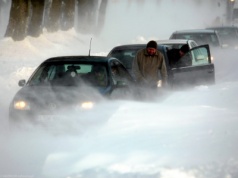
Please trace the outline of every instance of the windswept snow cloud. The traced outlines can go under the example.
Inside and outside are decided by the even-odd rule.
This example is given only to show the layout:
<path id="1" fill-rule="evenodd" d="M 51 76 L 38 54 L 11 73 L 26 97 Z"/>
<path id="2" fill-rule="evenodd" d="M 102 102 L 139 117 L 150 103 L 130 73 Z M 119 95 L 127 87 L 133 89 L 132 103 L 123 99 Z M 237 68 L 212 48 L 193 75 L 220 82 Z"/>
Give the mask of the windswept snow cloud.
<path id="1" fill-rule="evenodd" d="M 46 32 L 38 38 L 29 37 L 20 42 L 15 42 L 8 38 L 0 39 L 0 76 L 1 90 L 0 94 L 1 102 L 0 110 L 1 114 L 0 155 L 0 177 L 62 177 L 113 177 L 117 178 L 126 177 L 150 177 L 171 178 L 175 177 L 190 178 L 226 178 L 237 177 L 238 173 L 237 141 L 238 137 L 237 127 L 238 87 L 238 75 L 236 55 L 237 51 L 231 50 L 219 50 L 219 58 L 214 61 L 216 72 L 216 84 L 212 86 L 199 86 L 181 91 L 168 92 L 165 98 L 146 102 L 130 101 L 115 101 L 110 103 L 94 116 L 92 120 L 86 120 L 87 125 L 81 125 L 77 134 L 62 129 L 57 134 L 55 125 L 51 123 L 52 130 L 38 129 L 34 126 L 22 131 L 16 130 L 8 131 L 7 119 L 9 103 L 16 92 L 19 88 L 16 82 L 23 78 L 28 79 L 35 68 L 44 60 L 50 57 L 64 55 L 88 55 L 90 41 L 93 37 L 91 54 L 105 55 L 114 45 L 128 43 L 144 43 L 151 39 L 166 39 L 172 31 L 184 28 L 203 27 L 218 15 L 224 14 L 222 10 L 215 6 L 211 14 L 211 1 L 182 1 L 168 0 L 157 3 L 159 1 L 146 1 L 139 6 L 132 1 L 130 6 L 124 1 L 118 1 L 115 7 L 110 0 L 103 32 L 99 37 L 77 34 L 73 29 L 66 32 L 61 31 L 51 34 Z M 108 111 L 113 111 L 112 116 L 106 119 L 101 116 Z M 61 123 L 67 127 L 70 122 L 65 121 Z"/>

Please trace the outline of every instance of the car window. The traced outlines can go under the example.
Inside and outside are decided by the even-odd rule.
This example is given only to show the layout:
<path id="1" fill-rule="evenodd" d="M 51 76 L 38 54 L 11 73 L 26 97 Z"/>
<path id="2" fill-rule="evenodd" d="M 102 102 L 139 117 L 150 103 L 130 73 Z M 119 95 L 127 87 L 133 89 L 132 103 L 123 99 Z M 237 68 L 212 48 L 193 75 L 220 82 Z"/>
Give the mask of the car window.
<path id="1" fill-rule="evenodd" d="M 193 40 L 195 41 L 200 45 L 208 44 L 214 46 L 218 46 L 220 45 L 219 40 L 216 34 L 214 33 L 190 33 L 188 34 L 177 34 L 176 37 L 178 39 L 182 39 Z"/>
<path id="2" fill-rule="evenodd" d="M 212 41 L 208 42 L 208 44 L 212 44 L 214 46 L 220 46 L 218 36 L 215 34 L 213 34 L 209 35 L 208 33 L 208 39 Z M 209 37 L 210 35 L 210 39 Z"/>
<path id="3" fill-rule="evenodd" d="M 64 68 L 65 67 L 60 67 L 60 69 L 55 65 L 42 65 L 42 67 L 41 65 L 35 73 L 34 73 L 33 77 L 29 80 L 29 84 L 32 85 L 34 85 L 47 82 L 51 80 L 53 80 L 59 71 L 57 71 L 57 69 L 61 71 L 65 71 Z"/>
<path id="4" fill-rule="evenodd" d="M 112 51 L 109 55 L 110 57 L 114 57 L 120 60 L 125 67 L 127 68 L 131 68 L 131 65 L 134 58 L 136 54 L 139 49 L 138 48 L 136 49 L 116 49 Z"/>
<path id="5" fill-rule="evenodd" d="M 191 50 L 182 57 L 181 58 L 176 64 L 176 67 L 174 68 L 185 67 L 194 66 L 205 65 L 210 63 L 209 60 L 209 55 L 208 51 L 206 47 L 200 47 Z"/>
<path id="6" fill-rule="evenodd" d="M 117 62 L 113 61 L 115 62 L 111 62 L 110 64 L 112 76 L 113 82 L 115 84 L 117 84 L 118 81 L 123 81 L 127 83 L 132 81 L 132 77 L 131 76 L 129 73 L 121 63 Z"/>
<path id="7" fill-rule="evenodd" d="M 69 68 L 71 67 L 69 66 L 73 66 L 76 71 L 78 74 L 82 74 L 86 73 L 91 72 L 92 68 L 92 65 L 90 64 L 67 64 L 63 65 L 65 69 L 65 71 Z"/>
<path id="8" fill-rule="evenodd" d="M 108 84 L 108 73 L 106 67 L 106 66 L 96 63 L 91 64 L 91 63 L 87 64 L 83 63 L 59 63 L 53 62 L 55 63 L 46 63 L 40 66 L 29 80 L 29 85 L 47 85 L 68 86 L 72 86 L 79 85 L 85 83 L 96 86 L 107 86 Z"/>
<path id="9" fill-rule="evenodd" d="M 225 28 L 221 29 L 216 29 L 219 33 L 221 36 L 233 37 L 237 37 L 237 32 L 235 28 Z"/>
<path id="10" fill-rule="evenodd" d="M 227 42 L 227 40 L 233 40 L 238 38 L 238 36 L 237 29 L 235 28 L 222 28 L 218 29 L 215 30 L 217 30 L 219 35 L 223 41 Z M 228 42 L 229 44 L 229 41 Z"/>

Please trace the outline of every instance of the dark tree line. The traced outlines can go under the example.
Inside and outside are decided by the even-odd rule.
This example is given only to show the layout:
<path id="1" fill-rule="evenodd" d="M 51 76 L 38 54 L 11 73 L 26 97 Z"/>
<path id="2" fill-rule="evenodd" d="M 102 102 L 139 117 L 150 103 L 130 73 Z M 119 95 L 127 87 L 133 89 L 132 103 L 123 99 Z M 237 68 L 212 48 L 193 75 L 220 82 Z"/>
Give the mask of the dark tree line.
<path id="1" fill-rule="evenodd" d="M 12 37 L 15 41 L 23 40 L 27 36 L 39 37 L 42 33 L 44 28 L 49 32 L 55 32 L 59 30 L 63 30 L 65 31 L 76 26 L 76 30 L 82 33 L 96 33 L 100 32 L 104 22 L 108 0 L 44 0 L 12 0 L 10 12 L 10 16 L 8 26 L 4 37 Z"/>

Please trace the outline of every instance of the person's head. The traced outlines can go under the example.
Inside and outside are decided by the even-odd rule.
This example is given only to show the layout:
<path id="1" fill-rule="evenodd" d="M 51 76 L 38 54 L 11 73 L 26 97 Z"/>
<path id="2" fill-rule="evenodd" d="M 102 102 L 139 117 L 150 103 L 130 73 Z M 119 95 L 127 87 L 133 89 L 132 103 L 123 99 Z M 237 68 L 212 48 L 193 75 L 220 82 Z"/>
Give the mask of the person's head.
<path id="1" fill-rule="evenodd" d="M 152 40 L 148 42 L 146 47 L 147 51 L 147 52 L 150 56 L 154 56 L 156 52 L 157 48 L 157 42 Z"/>
<path id="2" fill-rule="evenodd" d="M 189 48 L 188 44 L 186 44 L 181 47 L 179 52 L 181 57 L 185 55 L 189 50 Z"/>

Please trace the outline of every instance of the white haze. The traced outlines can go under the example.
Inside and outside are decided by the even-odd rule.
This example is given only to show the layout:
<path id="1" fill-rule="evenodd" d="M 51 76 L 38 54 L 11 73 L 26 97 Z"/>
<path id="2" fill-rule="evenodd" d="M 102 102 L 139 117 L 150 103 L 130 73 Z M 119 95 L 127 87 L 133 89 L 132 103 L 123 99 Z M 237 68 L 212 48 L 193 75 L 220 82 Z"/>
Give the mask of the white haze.
<path id="1" fill-rule="evenodd" d="M 87 124 L 78 127 L 79 133 L 73 135 L 67 125 L 72 121 L 62 121 L 63 128 L 60 133 L 54 134 L 54 125 L 50 125 L 53 130 L 43 130 L 31 128 L 27 131 L 18 131 L 8 132 L 7 116 L 10 101 L 19 88 L 17 84 L 18 80 L 23 78 L 28 79 L 33 70 L 45 59 L 53 56 L 66 55 L 88 55 L 89 39 L 93 37 L 92 53 L 96 55 L 106 55 L 111 48 L 118 44 L 140 42 L 146 42 L 150 39 L 168 38 L 174 30 L 185 28 L 202 27 L 212 22 L 217 15 L 222 16 L 224 10 L 215 6 L 211 14 L 209 10 L 211 5 L 204 6 L 206 1 L 202 1 L 203 7 L 194 8 L 197 4 L 190 1 L 170 1 L 165 0 L 155 7 L 156 1 L 150 1 L 143 4 L 128 4 L 123 1 L 110 1 L 104 28 L 102 34 L 98 36 L 76 34 L 75 29 L 65 32 L 60 31 L 54 34 L 45 33 L 37 39 L 29 37 L 20 42 L 15 42 L 8 38 L 0 39 L 0 76 L 1 90 L 0 94 L 1 104 L 0 110 L 1 116 L 0 124 L 1 128 L 0 141 L 0 177 L 48 177 L 52 178 L 67 177 L 81 177 L 85 178 L 98 177 L 107 178 L 111 177 L 164 178 L 234 178 L 238 176 L 238 158 L 237 153 L 238 145 L 237 141 L 238 137 L 237 127 L 238 123 L 238 96 L 237 92 L 238 88 L 237 51 L 229 50 L 217 51 L 219 57 L 215 60 L 216 76 L 216 84 L 212 86 L 199 86 L 183 91 L 176 91 L 169 93 L 162 100 L 150 102 L 120 101 L 109 103 L 89 121 L 83 121 Z M 113 111 L 111 117 L 107 118 L 102 117 L 109 110 Z M 189 23 L 184 22 L 180 17 L 188 17 Z M 176 9 L 172 8 L 172 2 L 176 5 Z M 168 8 L 171 8 L 171 13 L 166 13 Z M 204 12 L 204 16 L 200 16 L 202 11 Z M 161 16 L 160 12 L 167 14 Z M 192 22 L 192 17 L 197 19 Z M 199 10 L 198 14 L 193 12 Z M 211 15 L 208 19 L 207 14 Z"/>

